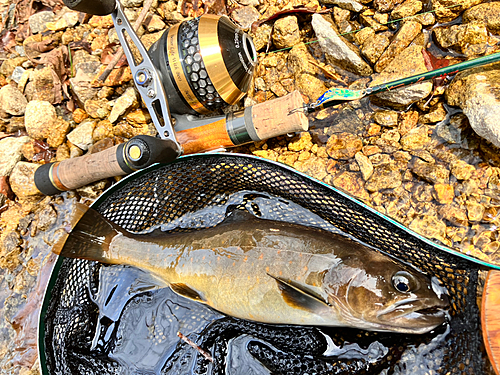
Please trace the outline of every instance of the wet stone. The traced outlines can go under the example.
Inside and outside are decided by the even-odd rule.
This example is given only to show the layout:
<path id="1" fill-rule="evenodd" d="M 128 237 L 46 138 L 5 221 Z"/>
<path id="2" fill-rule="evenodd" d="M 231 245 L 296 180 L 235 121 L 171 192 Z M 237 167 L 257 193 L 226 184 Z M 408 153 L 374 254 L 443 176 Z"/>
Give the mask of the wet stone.
<path id="1" fill-rule="evenodd" d="M 60 117 L 59 117 L 50 125 L 50 132 L 47 138 L 47 144 L 51 147 L 56 148 L 62 144 L 65 141 L 67 133 L 68 133 L 71 127 L 67 121 Z"/>
<path id="2" fill-rule="evenodd" d="M 28 135 L 33 138 L 41 140 L 47 138 L 51 132 L 52 124 L 56 121 L 57 117 L 55 107 L 47 101 L 32 100 L 28 103 L 25 112 L 25 125 Z"/>
<path id="3" fill-rule="evenodd" d="M 334 178 L 332 182 L 333 186 L 344 191 L 361 200 L 365 201 L 369 201 L 369 193 L 365 190 L 363 181 L 361 177 L 358 173 L 352 172 L 344 172 Z"/>
<path id="4" fill-rule="evenodd" d="M 307 132 L 302 132 L 288 143 L 288 150 L 293 151 L 310 151 L 313 146 L 311 134 Z"/>
<path id="5" fill-rule="evenodd" d="M 314 14 L 312 20 L 312 25 L 318 39 L 319 43 L 327 58 L 338 64 L 342 68 L 360 75 L 365 76 L 371 75 L 373 72 L 372 68 L 368 65 L 360 55 L 359 49 L 347 41 L 339 37 L 329 22 L 325 20 L 320 14 Z"/>
<path id="6" fill-rule="evenodd" d="M 84 120 L 90 116 L 82 109 L 80 108 L 76 108 L 72 115 L 73 120 L 78 124 L 82 122 Z"/>
<path id="7" fill-rule="evenodd" d="M 442 23 L 451 21 L 463 13 L 463 11 L 468 9 L 483 2 L 483 0 L 464 0 L 457 2 L 454 0 L 432 0 L 432 9 L 434 9 L 438 22 Z"/>
<path id="8" fill-rule="evenodd" d="M 319 180 L 323 180 L 327 175 L 326 166 L 327 162 L 326 159 L 320 158 L 313 156 L 305 160 L 300 160 L 300 155 L 298 160 L 292 166 L 299 171 L 307 174 Z"/>
<path id="9" fill-rule="evenodd" d="M 409 228 L 422 235 L 428 238 L 433 238 L 438 240 L 444 242 L 446 235 L 446 224 L 444 223 L 436 217 L 427 215 L 423 215 L 416 218 L 409 224 Z"/>
<path id="10" fill-rule="evenodd" d="M 453 186 L 452 186 L 448 184 L 435 184 L 434 187 L 435 198 L 439 204 L 448 204 L 453 202 L 455 196 Z"/>
<path id="11" fill-rule="evenodd" d="M 0 140 L 0 176 L 9 176 L 12 170 L 17 163 L 21 160 L 22 156 L 21 150 L 24 144 L 30 141 L 30 139 L 27 135 L 22 137 L 8 137 Z"/>
<path id="12" fill-rule="evenodd" d="M 458 25 L 453 25 L 449 27 L 442 27 L 433 29 L 434 35 L 437 42 L 443 49 L 451 48 L 468 55 L 474 55 L 486 52 L 487 44 L 489 39 L 486 25 L 480 21 L 473 21 L 469 23 Z"/>
<path id="13" fill-rule="evenodd" d="M 450 222 L 451 224 L 455 225 L 468 226 L 468 219 L 467 214 L 465 208 L 461 208 L 454 204 L 448 204 L 441 207 L 438 212 L 441 217 L 446 220 Z"/>
<path id="14" fill-rule="evenodd" d="M 393 168 L 391 164 L 380 166 L 375 168 L 372 175 L 370 179 L 366 182 L 365 187 L 369 192 L 374 192 L 383 190 L 388 189 L 393 189 L 401 186 L 402 182 L 402 177 L 401 172 L 397 169 Z"/>
<path id="15" fill-rule="evenodd" d="M 420 117 L 418 121 L 421 123 L 436 123 L 442 121 L 446 118 L 447 113 L 442 102 L 438 102 L 437 104 L 430 108 L 428 112 Z"/>
<path id="16" fill-rule="evenodd" d="M 450 166 L 451 170 L 451 174 L 457 178 L 459 180 L 466 180 L 470 179 L 475 171 L 475 167 L 462 160 L 457 160 L 453 162 L 452 162 Z"/>
<path id="17" fill-rule="evenodd" d="M 394 111 L 386 110 L 379 110 L 381 111 L 376 111 L 373 115 L 373 119 L 377 124 L 388 127 L 394 127 L 398 125 L 398 116 L 399 116 L 398 112 Z"/>
<path id="18" fill-rule="evenodd" d="M 28 101 L 37 100 L 47 101 L 53 104 L 61 102 L 62 98 L 61 83 L 53 69 L 49 67 L 45 67 L 41 69 L 36 69 L 31 72 L 29 77 L 29 81 L 26 87 L 25 92 Z"/>
<path id="19" fill-rule="evenodd" d="M 278 19 L 274 24 L 274 29 L 272 33 L 272 39 L 275 46 L 279 49 L 291 47 L 300 42 L 300 34 L 298 24 L 297 17 L 293 16 L 288 16 Z"/>
<path id="20" fill-rule="evenodd" d="M 67 139 L 74 145 L 83 150 L 87 150 L 93 142 L 92 134 L 96 124 L 95 120 L 86 119 L 67 135 Z"/>
<path id="21" fill-rule="evenodd" d="M 377 75 L 370 84 L 371 87 L 388 82 L 422 73 L 427 72 L 421 46 L 413 45 L 407 48 L 396 57 L 390 63 L 381 74 Z M 374 103 L 397 108 L 401 107 L 405 109 L 409 105 L 425 98 L 432 92 L 433 85 L 432 82 L 421 82 L 423 83 L 414 84 L 404 88 L 400 88 L 378 94 L 370 98 Z"/>
<path id="22" fill-rule="evenodd" d="M 0 89 L 0 109 L 7 113 L 11 115 L 18 116 L 24 114 L 28 103 L 24 95 L 20 92 L 18 88 L 12 85 L 6 85 Z"/>
<path id="23" fill-rule="evenodd" d="M 269 41 L 271 37 L 272 30 L 272 26 L 268 24 L 262 24 L 262 25 L 258 27 L 254 35 L 253 36 L 253 40 L 256 50 L 259 51 L 268 45 Z"/>
<path id="24" fill-rule="evenodd" d="M 401 145 L 403 146 L 403 150 L 410 151 L 423 149 L 429 143 L 431 139 L 429 135 L 427 126 L 423 125 L 413 129 L 409 131 L 406 135 L 401 138 Z"/>
<path id="25" fill-rule="evenodd" d="M 382 13 L 385 13 L 393 10 L 397 4 L 401 3 L 403 1 L 401 0 L 374 0 L 373 4 L 376 10 Z"/>
<path id="26" fill-rule="evenodd" d="M 321 2 L 324 4 L 335 5 L 342 9 L 355 12 L 361 12 L 364 8 L 364 7 L 360 2 L 353 0 L 325 0 Z"/>
<path id="27" fill-rule="evenodd" d="M 349 159 L 353 158 L 355 154 L 361 150 L 363 145 L 361 139 L 352 134 L 348 133 L 342 133 L 338 134 L 333 134 L 328 140 L 326 147 L 328 155 L 334 159 Z"/>
<path id="28" fill-rule="evenodd" d="M 485 206 L 481 204 L 474 202 L 470 201 L 466 203 L 467 213 L 468 219 L 472 222 L 477 222 L 482 220 L 485 212 Z"/>
<path id="29" fill-rule="evenodd" d="M 93 131 L 92 137 L 94 142 L 97 142 L 112 136 L 113 134 L 113 126 L 109 120 L 104 120 L 98 122 Z"/>
<path id="30" fill-rule="evenodd" d="M 434 184 L 439 183 L 448 183 L 449 177 L 450 172 L 443 166 L 438 164 L 434 164 L 426 162 L 418 158 L 413 165 L 412 172 L 423 179 L 429 182 Z"/>
<path id="31" fill-rule="evenodd" d="M 367 156 L 360 152 L 355 153 L 355 159 L 359 166 L 360 171 L 364 180 L 367 181 L 372 175 L 374 170 L 373 166 L 371 162 Z"/>
<path id="32" fill-rule="evenodd" d="M 495 146 L 500 147 L 500 129 L 498 126 L 498 119 L 500 115 L 500 107 L 498 97 L 498 90 L 500 87 L 500 72 L 498 69 L 499 64 L 493 64 L 488 66 L 469 70 L 466 74 L 460 74 L 455 78 L 446 91 L 445 96 L 448 104 L 461 107 L 464 113 L 468 118 L 470 125 L 479 136 L 484 138 L 494 144 Z"/>

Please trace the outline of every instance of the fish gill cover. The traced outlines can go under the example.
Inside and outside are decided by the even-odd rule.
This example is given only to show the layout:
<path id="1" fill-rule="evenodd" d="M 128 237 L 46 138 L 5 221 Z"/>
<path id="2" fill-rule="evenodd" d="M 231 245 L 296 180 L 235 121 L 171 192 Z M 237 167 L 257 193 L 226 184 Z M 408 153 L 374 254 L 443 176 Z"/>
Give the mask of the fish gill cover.
<path id="1" fill-rule="evenodd" d="M 122 266 L 107 266 L 84 260 L 64 259 L 56 278 L 46 314 L 42 318 L 44 372 L 52 374 L 211 374 L 306 374 L 483 374 L 485 365 L 480 350 L 481 340 L 476 296 L 478 265 L 445 252 L 336 190 L 278 164 L 240 155 L 201 155 L 183 158 L 166 166 L 156 167 L 135 175 L 110 190 L 93 205 L 106 218 L 132 232 L 143 232 L 163 223 L 163 229 L 176 231 L 210 227 L 222 221 L 229 209 L 240 207 L 259 217 L 296 223 L 344 233 L 414 266 L 438 280 L 448 290 L 450 301 L 450 322 L 425 335 L 413 335 L 372 332 L 346 328 L 326 328 L 266 325 L 226 317 L 202 305 L 178 296 L 168 289 L 155 289 L 142 271 Z M 212 354 L 214 362 L 209 362 L 196 350 L 177 337 L 178 331 Z"/>

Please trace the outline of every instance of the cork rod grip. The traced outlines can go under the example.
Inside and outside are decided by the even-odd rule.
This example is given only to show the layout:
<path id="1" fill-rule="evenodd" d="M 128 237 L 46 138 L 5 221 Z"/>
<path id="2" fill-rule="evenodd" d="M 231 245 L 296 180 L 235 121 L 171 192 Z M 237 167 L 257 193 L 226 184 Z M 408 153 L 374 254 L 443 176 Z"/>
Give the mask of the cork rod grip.
<path id="1" fill-rule="evenodd" d="M 297 132 L 307 131 L 309 126 L 308 119 L 303 111 L 297 111 L 291 114 L 290 111 L 304 107 L 304 102 L 299 91 L 295 90 L 288 95 L 252 106 L 252 121 L 254 125 L 255 131 L 259 139 L 264 140 L 280 135 Z"/>
<path id="2" fill-rule="evenodd" d="M 124 175 L 130 171 L 123 170 L 118 161 L 117 156 L 119 145 L 107 149 L 101 152 L 93 154 L 88 154 L 84 156 L 65 160 L 55 163 L 46 164 L 38 168 L 35 174 L 35 183 L 38 189 L 44 194 L 51 195 L 63 191 L 74 189 L 102 179 L 114 176 Z"/>

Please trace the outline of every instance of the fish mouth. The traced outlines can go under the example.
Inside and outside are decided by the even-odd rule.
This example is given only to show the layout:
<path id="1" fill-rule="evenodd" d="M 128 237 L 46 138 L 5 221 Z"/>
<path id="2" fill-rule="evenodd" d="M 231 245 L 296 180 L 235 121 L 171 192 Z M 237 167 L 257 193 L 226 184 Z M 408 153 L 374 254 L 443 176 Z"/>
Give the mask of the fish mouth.
<path id="1" fill-rule="evenodd" d="M 391 330 L 403 333 L 411 333 L 420 334 L 428 332 L 432 330 L 446 321 L 448 313 L 446 308 L 449 306 L 446 301 L 438 300 L 416 299 L 412 298 L 396 302 L 391 306 L 381 311 L 377 315 L 377 320 L 382 324 L 391 327 Z"/>

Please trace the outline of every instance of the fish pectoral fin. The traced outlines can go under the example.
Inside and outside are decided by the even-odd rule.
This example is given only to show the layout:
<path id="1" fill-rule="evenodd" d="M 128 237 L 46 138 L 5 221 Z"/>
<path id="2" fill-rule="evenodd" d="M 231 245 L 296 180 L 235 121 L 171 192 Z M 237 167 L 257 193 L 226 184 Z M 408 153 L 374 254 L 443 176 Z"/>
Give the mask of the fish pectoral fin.
<path id="1" fill-rule="evenodd" d="M 189 299 L 191 299 L 198 302 L 206 302 L 199 294 L 199 293 L 183 283 L 172 283 L 171 285 L 170 283 L 170 288 L 176 293 L 180 295 Z"/>
<path id="2" fill-rule="evenodd" d="M 318 314 L 326 309 L 330 309 L 330 306 L 320 297 L 296 284 L 289 280 L 285 280 L 281 278 L 268 274 L 271 277 L 276 280 L 279 289 L 285 302 L 292 307 L 297 308 Z"/>

